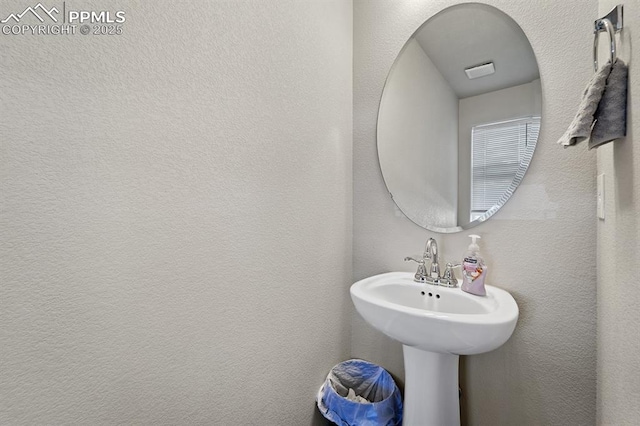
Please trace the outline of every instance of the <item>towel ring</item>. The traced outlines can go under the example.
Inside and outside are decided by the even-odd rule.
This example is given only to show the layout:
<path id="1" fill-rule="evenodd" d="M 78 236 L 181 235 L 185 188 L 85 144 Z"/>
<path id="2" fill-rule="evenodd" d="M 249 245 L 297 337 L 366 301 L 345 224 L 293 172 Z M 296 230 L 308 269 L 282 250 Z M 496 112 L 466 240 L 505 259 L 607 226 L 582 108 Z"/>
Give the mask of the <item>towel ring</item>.
<path id="1" fill-rule="evenodd" d="M 593 49 L 594 67 L 594 71 L 598 71 L 598 46 L 599 36 L 600 32 L 604 29 L 607 33 L 609 37 L 610 43 L 610 57 L 612 65 L 616 59 L 616 47 L 615 34 L 612 23 L 606 18 L 596 21 L 596 27 L 594 39 Z"/>
<path id="2" fill-rule="evenodd" d="M 623 28 L 623 5 L 619 4 L 612 9 L 608 14 L 594 21 L 594 39 L 593 50 L 594 70 L 598 72 L 598 49 L 599 33 L 605 31 L 607 32 L 610 41 L 610 45 L 609 49 L 610 53 L 611 63 L 615 62 L 617 56 L 616 47 L 615 33 L 621 31 Z"/>

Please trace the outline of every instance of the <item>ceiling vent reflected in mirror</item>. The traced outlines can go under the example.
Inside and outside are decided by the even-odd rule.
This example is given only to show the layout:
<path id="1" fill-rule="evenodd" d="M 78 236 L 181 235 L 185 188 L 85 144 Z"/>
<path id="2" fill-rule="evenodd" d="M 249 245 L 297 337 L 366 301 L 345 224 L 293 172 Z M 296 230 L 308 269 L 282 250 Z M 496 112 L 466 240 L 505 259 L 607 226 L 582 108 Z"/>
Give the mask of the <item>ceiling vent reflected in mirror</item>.
<path id="1" fill-rule="evenodd" d="M 465 73 L 470 80 L 490 75 L 495 73 L 495 68 L 493 62 L 489 62 L 484 64 L 471 67 L 465 69 Z"/>

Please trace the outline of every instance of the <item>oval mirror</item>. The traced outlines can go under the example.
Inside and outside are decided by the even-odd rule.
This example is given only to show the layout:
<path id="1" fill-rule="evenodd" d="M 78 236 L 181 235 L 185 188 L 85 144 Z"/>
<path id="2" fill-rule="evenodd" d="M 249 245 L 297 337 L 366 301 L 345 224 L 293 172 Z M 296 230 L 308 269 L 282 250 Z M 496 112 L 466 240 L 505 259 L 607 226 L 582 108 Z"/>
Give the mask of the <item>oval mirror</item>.
<path id="1" fill-rule="evenodd" d="M 506 203 L 521 181 L 529 165 L 537 142 L 541 119 L 541 85 L 538 67 L 532 48 L 525 34 L 516 22 L 500 10 L 484 4 L 468 3 L 447 8 L 426 21 L 406 42 L 391 69 L 384 88 L 379 109 L 377 131 L 378 157 L 385 182 L 394 201 L 403 213 L 416 224 L 436 232 L 456 232 L 470 228 L 488 219 Z"/>

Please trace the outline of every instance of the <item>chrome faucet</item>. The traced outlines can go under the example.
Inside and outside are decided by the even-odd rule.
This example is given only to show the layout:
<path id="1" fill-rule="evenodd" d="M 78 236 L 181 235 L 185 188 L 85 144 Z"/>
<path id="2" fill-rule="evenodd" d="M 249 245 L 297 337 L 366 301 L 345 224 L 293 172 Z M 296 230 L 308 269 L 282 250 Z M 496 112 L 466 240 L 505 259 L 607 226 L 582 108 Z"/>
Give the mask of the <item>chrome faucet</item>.
<path id="1" fill-rule="evenodd" d="M 438 261 L 438 248 L 436 240 L 432 238 L 429 238 L 425 245 L 424 257 L 431 260 L 431 265 L 429 271 L 429 278 L 436 279 L 440 278 L 440 269 Z"/>
<path id="2" fill-rule="evenodd" d="M 457 287 L 457 280 L 453 272 L 453 268 L 460 265 L 458 264 L 447 263 L 444 274 L 441 277 L 440 272 L 437 241 L 433 238 L 429 238 L 426 243 L 422 259 L 417 259 L 410 257 L 405 257 L 404 261 L 413 261 L 418 263 L 418 268 L 413 281 L 448 287 Z M 427 259 L 431 261 L 430 266 L 427 273 L 426 263 Z"/>

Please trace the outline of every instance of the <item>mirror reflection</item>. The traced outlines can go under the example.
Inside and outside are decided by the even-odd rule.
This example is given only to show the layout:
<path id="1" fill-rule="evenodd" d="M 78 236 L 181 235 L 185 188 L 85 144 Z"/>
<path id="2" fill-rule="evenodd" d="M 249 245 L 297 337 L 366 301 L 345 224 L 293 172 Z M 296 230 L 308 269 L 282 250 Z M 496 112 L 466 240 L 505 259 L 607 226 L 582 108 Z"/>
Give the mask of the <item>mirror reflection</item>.
<path id="1" fill-rule="evenodd" d="M 385 182 L 395 202 L 407 217 L 422 227 L 439 232 L 455 232 L 472 227 L 492 216 L 509 198 L 522 179 L 534 153 L 541 122 L 541 84 L 537 63 L 528 39 L 514 20 L 494 7 L 478 4 L 461 4 L 446 9 L 431 18 L 416 31 L 403 47 L 387 78 L 380 105 L 377 131 L 379 160 Z"/>

